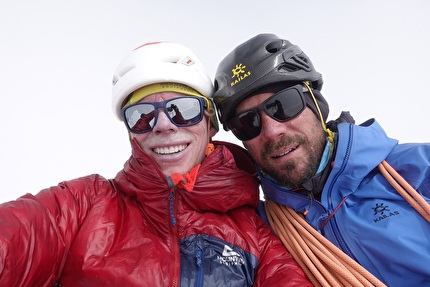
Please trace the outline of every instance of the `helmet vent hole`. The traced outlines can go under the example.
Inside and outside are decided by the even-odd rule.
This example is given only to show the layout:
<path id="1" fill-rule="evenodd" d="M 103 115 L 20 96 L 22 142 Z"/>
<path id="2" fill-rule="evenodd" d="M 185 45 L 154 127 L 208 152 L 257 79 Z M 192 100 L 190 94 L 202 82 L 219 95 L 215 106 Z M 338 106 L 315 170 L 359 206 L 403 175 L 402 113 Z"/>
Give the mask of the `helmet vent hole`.
<path id="1" fill-rule="evenodd" d="M 296 57 L 298 58 L 302 61 L 306 63 L 308 63 L 308 59 L 306 57 L 298 56 Z"/>
<path id="2" fill-rule="evenodd" d="M 273 54 L 274 53 L 276 53 L 281 50 L 283 46 L 283 42 L 282 40 L 278 40 L 270 43 L 266 45 L 266 51 Z"/>
<path id="3" fill-rule="evenodd" d="M 217 80 L 215 80 L 214 83 L 214 91 L 218 91 L 219 85 Z"/>

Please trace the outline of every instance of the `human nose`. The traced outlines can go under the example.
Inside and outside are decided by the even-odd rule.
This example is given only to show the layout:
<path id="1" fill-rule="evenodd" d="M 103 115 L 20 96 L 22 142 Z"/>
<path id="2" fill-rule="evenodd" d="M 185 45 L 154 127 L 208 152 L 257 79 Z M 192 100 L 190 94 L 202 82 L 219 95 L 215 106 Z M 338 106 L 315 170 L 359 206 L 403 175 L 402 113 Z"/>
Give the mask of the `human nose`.
<path id="1" fill-rule="evenodd" d="M 168 131 L 170 131 L 168 132 L 175 131 L 179 128 L 171 122 L 169 118 L 165 113 L 163 109 L 160 108 L 158 111 L 158 115 L 157 118 L 156 123 L 153 128 L 153 132 L 160 133 Z"/>
<path id="2" fill-rule="evenodd" d="M 276 138 L 285 133 L 285 123 L 277 121 L 269 116 L 263 111 L 260 111 L 261 123 L 261 130 L 260 135 L 262 136 L 261 139 L 265 139 L 270 140 Z"/>

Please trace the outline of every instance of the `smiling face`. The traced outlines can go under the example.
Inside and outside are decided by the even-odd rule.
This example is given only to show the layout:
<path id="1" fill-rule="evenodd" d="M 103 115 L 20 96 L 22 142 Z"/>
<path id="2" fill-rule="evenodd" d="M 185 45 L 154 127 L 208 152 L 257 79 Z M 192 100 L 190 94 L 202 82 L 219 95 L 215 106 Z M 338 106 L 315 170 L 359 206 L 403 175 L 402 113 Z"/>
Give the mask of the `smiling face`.
<path id="1" fill-rule="evenodd" d="M 260 134 L 256 137 L 250 140 L 242 142 L 251 154 L 261 169 L 280 183 L 292 189 L 300 187 L 303 183 L 314 175 L 319 165 L 326 141 L 325 134 L 320 122 L 312 111 L 307 106 L 302 113 L 293 119 L 285 122 L 280 122 L 271 118 L 263 111 L 260 112 L 262 129 Z M 236 109 L 236 113 L 255 107 L 274 94 L 272 93 L 262 93 L 243 100 Z"/>
<path id="2" fill-rule="evenodd" d="M 157 121 L 152 131 L 141 134 L 136 134 L 130 133 L 131 138 L 135 139 L 139 144 L 143 151 L 156 161 L 160 169 L 164 175 L 169 176 L 174 173 L 178 173 L 183 174 L 190 171 L 192 168 L 201 163 L 204 158 L 207 145 L 209 140 L 207 118 L 206 116 L 196 125 L 184 127 L 178 127 L 171 122 L 161 108 L 158 112 Z M 146 96 L 141 102 L 158 102 L 183 96 L 184 95 L 174 92 L 164 92 Z"/>

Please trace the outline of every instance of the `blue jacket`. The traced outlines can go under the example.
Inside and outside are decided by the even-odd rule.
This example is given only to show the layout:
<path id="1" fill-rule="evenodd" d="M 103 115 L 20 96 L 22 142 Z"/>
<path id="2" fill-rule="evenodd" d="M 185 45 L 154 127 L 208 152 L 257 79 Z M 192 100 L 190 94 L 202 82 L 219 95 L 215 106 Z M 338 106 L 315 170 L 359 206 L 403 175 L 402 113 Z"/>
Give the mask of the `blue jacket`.
<path id="1" fill-rule="evenodd" d="M 301 213 L 309 209 L 306 219 L 314 228 L 389 286 L 430 286 L 430 224 L 401 197 L 378 170 L 377 165 L 384 159 L 430 202 L 430 144 L 400 144 L 395 140 L 388 138 L 383 130 L 376 121 L 370 120 L 359 126 L 346 123 L 339 124 L 336 152 L 332 169 L 324 186 L 321 196 L 321 201 L 311 200 L 306 196 L 293 192 L 277 185 L 262 174 L 262 187 L 267 198 L 290 207 Z M 325 221 L 330 216 L 329 220 Z"/>

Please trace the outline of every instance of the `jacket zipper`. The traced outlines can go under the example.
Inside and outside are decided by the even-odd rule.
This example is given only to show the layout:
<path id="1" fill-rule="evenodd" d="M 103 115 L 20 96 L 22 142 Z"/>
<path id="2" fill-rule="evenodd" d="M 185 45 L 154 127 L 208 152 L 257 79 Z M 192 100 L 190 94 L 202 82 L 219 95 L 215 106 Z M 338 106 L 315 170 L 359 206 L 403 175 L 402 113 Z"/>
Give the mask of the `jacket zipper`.
<path id="1" fill-rule="evenodd" d="M 326 227 L 330 226 L 335 237 L 338 243 L 338 244 L 343 251 L 352 258 L 355 259 L 355 258 L 352 253 L 348 246 L 346 244 L 337 226 L 336 218 L 334 215 L 328 222 L 328 226 Z M 331 182 L 328 191 L 328 195 L 330 195 L 331 194 L 333 190 L 333 186 L 340 174 L 342 173 L 346 166 L 346 164 L 349 158 L 352 142 L 353 132 L 352 127 L 350 124 L 349 131 L 349 137 L 346 151 L 346 155 L 343 159 L 341 167 L 339 171 Z M 334 211 L 335 207 L 333 206 L 331 201 L 329 201 L 329 214 Z"/>
<path id="2" fill-rule="evenodd" d="M 196 276 L 195 287 L 199 287 L 203 286 L 203 265 L 202 250 L 198 245 L 196 248 L 196 252 L 195 256 L 197 269 L 196 272 Z"/>
<path id="3" fill-rule="evenodd" d="M 173 189 L 169 196 L 169 206 L 171 221 L 171 228 L 172 240 L 171 247 L 172 245 L 173 262 L 172 266 L 173 274 L 172 285 L 173 287 L 178 286 L 179 286 L 180 278 L 180 250 L 178 232 L 176 224 L 177 223 L 176 219 L 175 208 L 176 203 L 174 191 L 176 189 Z"/>

